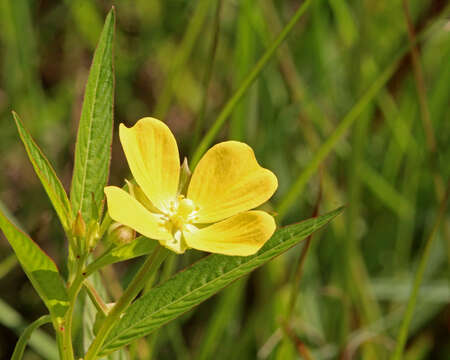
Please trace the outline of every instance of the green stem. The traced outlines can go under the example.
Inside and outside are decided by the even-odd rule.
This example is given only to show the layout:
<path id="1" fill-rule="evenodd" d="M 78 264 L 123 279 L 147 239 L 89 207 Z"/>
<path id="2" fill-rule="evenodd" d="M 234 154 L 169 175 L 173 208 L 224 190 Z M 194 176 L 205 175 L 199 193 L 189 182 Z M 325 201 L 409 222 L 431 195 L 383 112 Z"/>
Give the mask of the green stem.
<path id="1" fill-rule="evenodd" d="M 62 338 L 63 350 L 63 360 L 74 360 L 74 356 L 72 344 L 72 323 L 76 297 L 81 287 L 82 281 L 83 279 L 79 277 L 76 277 L 71 288 L 72 289 L 76 290 L 72 297 L 69 297 L 70 301 L 64 323 L 63 340 Z"/>
<path id="2" fill-rule="evenodd" d="M 415 277 L 413 287 L 402 322 L 400 330 L 398 334 L 395 351 L 390 360 L 401 360 L 408 333 L 410 323 L 412 319 L 419 289 L 426 267 L 435 235 L 439 228 L 440 223 L 443 217 L 444 216 L 450 189 L 450 182 L 447 183 L 447 188 L 442 201 L 440 205 L 439 212 L 424 248 Z"/>
<path id="3" fill-rule="evenodd" d="M 306 0 L 298 9 L 291 19 L 258 62 L 250 73 L 245 79 L 233 96 L 232 96 L 223 109 L 208 132 L 200 143 L 195 152 L 192 159 L 192 169 L 197 164 L 203 154 L 210 145 L 236 106 L 248 89 L 253 83 L 267 64 L 283 41 L 293 29 L 295 25 L 311 3 L 311 0 Z"/>
<path id="4" fill-rule="evenodd" d="M 76 274 L 72 284 L 70 286 L 68 293 L 69 303 L 69 307 L 65 316 L 64 323 L 64 329 L 62 333 L 62 342 L 63 352 L 62 356 L 63 360 L 74 360 L 74 356 L 72 342 L 72 330 L 73 314 L 77 296 L 82 286 L 83 281 L 85 277 L 84 269 L 84 265 L 86 260 L 87 254 L 78 259 L 78 264 Z"/>
<path id="5" fill-rule="evenodd" d="M 139 271 L 121 297 L 104 320 L 100 328 L 96 337 L 86 353 L 85 360 L 92 360 L 96 359 L 107 336 L 119 318 L 143 288 L 150 277 L 155 273 L 169 253 L 169 251 L 158 245 L 152 254 L 147 258 Z"/>
<path id="6" fill-rule="evenodd" d="M 52 323 L 51 315 L 44 315 L 29 325 L 24 331 L 16 344 L 11 360 L 21 360 L 26 346 L 34 330 L 46 323 Z"/>
<path id="7" fill-rule="evenodd" d="M 87 280 L 83 281 L 83 285 L 87 291 L 87 293 L 94 306 L 95 306 L 98 312 L 106 316 L 108 312 L 108 307 L 104 302 L 100 295 L 91 283 Z"/>

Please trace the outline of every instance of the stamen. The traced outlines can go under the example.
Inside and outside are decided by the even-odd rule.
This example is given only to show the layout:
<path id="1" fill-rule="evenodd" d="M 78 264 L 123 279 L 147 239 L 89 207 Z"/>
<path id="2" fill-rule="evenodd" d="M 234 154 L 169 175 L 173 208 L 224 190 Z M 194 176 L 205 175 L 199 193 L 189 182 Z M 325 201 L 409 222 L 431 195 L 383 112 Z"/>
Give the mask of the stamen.
<path id="1" fill-rule="evenodd" d="M 184 240 L 183 231 L 193 232 L 199 229 L 192 224 L 197 217 L 198 211 L 198 207 L 194 204 L 192 200 L 186 198 L 182 195 L 178 195 L 177 198 L 170 201 L 169 209 L 164 215 L 160 216 L 160 220 L 163 226 L 165 226 L 168 231 L 172 233 L 172 240 L 165 245 L 178 252 L 184 252 L 187 246 Z"/>

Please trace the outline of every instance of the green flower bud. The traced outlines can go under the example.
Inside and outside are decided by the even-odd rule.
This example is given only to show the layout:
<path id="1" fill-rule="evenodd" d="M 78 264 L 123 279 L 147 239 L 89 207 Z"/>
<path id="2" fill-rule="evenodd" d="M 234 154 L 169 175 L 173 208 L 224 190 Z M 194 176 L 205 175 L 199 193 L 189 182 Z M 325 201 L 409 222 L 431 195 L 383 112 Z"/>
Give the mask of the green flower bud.
<path id="1" fill-rule="evenodd" d="M 85 253 L 86 249 L 86 224 L 80 212 L 78 212 L 75 220 L 72 226 L 72 236 L 69 237 L 70 247 L 72 248 L 74 256 L 74 260 L 79 259 L 81 255 Z"/>
<path id="2" fill-rule="evenodd" d="M 95 248 L 100 238 L 100 226 L 98 222 L 93 220 L 90 222 L 87 233 L 87 241 L 89 249 L 89 251 Z"/>
<path id="3" fill-rule="evenodd" d="M 184 195 L 187 193 L 187 189 L 192 175 L 192 173 L 189 167 L 187 158 L 185 157 L 183 162 L 180 168 L 180 178 L 179 182 L 178 193 Z"/>
<path id="4" fill-rule="evenodd" d="M 120 245 L 129 243 L 135 239 L 136 233 L 134 230 L 129 227 L 116 222 L 111 225 L 108 230 L 108 241 L 117 245 Z"/>
<path id="5" fill-rule="evenodd" d="M 79 237 L 80 238 L 86 236 L 86 224 L 82 217 L 81 212 L 78 212 L 77 216 L 73 224 L 72 232 L 75 237 Z"/>

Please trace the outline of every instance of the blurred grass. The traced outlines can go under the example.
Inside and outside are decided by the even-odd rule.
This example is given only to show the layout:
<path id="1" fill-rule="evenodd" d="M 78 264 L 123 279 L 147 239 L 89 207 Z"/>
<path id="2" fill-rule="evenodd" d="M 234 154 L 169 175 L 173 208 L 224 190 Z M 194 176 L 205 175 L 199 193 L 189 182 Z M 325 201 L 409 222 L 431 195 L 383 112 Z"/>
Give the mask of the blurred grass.
<path id="1" fill-rule="evenodd" d="M 228 112 L 208 142 L 232 138 L 250 143 L 260 163 L 276 172 L 280 184 L 271 206 L 279 212 L 278 221 L 283 225 L 311 216 L 318 188 L 317 168 L 322 167 L 323 187 L 320 212 L 348 203 L 347 210 L 327 230 L 315 235 L 303 266 L 303 274 L 289 326 L 293 334 L 283 332 L 282 321 L 289 305 L 292 270 L 300 251 L 297 247 L 169 326 L 150 342 L 140 341 L 133 346 L 135 358 L 180 359 L 297 359 L 299 340 L 314 359 L 386 359 L 392 353 L 426 235 L 430 233 L 440 202 L 434 189 L 436 172 L 445 182 L 450 176 L 450 68 L 447 61 L 450 55 L 449 6 L 442 0 L 412 0 L 408 2 L 415 30 L 426 99 L 437 150 L 429 152 L 413 68 L 408 52 L 409 41 L 402 1 L 312 0 L 289 36 L 232 110 Z M 294 1 L 252 0 L 234 1 L 139 0 L 117 3 L 116 81 L 116 123 L 132 124 L 142 116 L 162 116 L 179 139 L 182 157 L 193 151 L 220 113 L 303 2 Z M 68 188 L 71 175 L 75 134 L 88 67 L 110 1 L 75 0 L 71 1 L 0 0 L 0 199 L 41 246 L 53 256 L 61 267 L 65 249 L 61 230 L 15 133 L 10 111 L 17 110 Z M 450 224 L 447 210 L 432 247 L 409 332 L 405 359 L 449 359 L 448 328 L 450 321 L 449 268 L 450 242 L 442 227 Z M 5 309 L 16 309 L 29 323 L 43 314 L 43 309 L 13 257 L 6 241 L 0 240 L 0 297 Z M 0 326 L 0 358 L 9 358 L 18 328 L 3 320 Z M 120 184 L 128 172 L 119 143 L 114 139 L 111 184 Z M 107 279 L 128 279 L 135 266 L 120 266 Z M 168 274 L 199 257 L 193 252 L 188 258 L 175 261 Z M 28 350 L 26 359 L 45 358 L 40 351 Z M 0 310 L 0 319 L 13 310 Z"/>

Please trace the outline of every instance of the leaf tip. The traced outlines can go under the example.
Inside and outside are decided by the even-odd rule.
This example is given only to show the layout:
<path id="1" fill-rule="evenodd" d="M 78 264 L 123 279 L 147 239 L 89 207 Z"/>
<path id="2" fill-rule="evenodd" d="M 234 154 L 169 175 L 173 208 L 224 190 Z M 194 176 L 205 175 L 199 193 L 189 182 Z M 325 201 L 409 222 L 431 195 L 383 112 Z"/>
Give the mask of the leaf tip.
<path id="1" fill-rule="evenodd" d="M 114 4 L 113 6 L 112 4 L 111 9 L 108 14 L 109 17 L 110 15 L 113 19 L 113 21 L 115 20 L 116 8 Z"/>
<path id="2" fill-rule="evenodd" d="M 16 111 L 12 110 L 11 113 L 15 121 L 17 122 L 19 118 L 19 116 Z"/>

